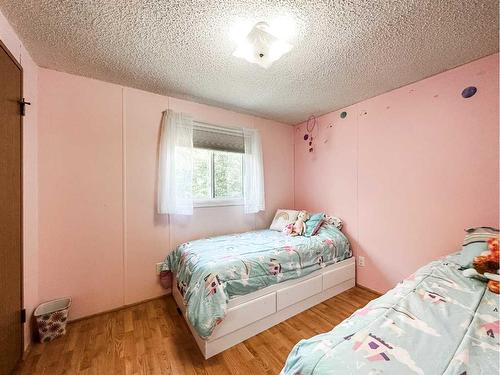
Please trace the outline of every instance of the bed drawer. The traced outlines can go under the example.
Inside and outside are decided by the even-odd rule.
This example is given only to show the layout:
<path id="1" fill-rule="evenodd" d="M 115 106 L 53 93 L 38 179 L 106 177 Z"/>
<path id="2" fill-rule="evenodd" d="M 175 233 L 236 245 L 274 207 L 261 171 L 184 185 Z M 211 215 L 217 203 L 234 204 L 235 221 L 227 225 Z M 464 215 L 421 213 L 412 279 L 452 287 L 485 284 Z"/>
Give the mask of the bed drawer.
<path id="1" fill-rule="evenodd" d="M 278 311 L 282 309 L 298 302 L 318 293 L 322 292 L 322 276 L 318 275 L 305 281 L 283 289 L 278 291 L 277 292 L 277 309 Z"/>
<path id="2" fill-rule="evenodd" d="M 211 340 L 225 335 L 235 330 L 243 327 L 261 319 L 276 312 L 276 292 L 271 293 L 234 307 L 228 310 L 225 318 L 220 326 L 216 328 L 211 338 Z"/>
<path id="3" fill-rule="evenodd" d="M 332 287 L 355 277 L 355 263 L 353 262 L 347 265 L 325 273 L 323 275 L 323 288 L 324 290 Z"/>

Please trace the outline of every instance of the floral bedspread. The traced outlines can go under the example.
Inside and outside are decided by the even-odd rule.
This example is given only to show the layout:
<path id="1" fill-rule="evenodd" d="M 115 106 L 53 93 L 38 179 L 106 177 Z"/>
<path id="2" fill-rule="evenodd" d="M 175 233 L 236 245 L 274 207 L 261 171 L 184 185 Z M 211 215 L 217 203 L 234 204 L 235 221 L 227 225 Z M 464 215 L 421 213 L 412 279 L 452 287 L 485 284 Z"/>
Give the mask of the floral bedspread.
<path id="1" fill-rule="evenodd" d="M 299 278 L 323 267 L 351 257 L 352 253 L 347 239 L 334 225 L 324 224 L 316 235 L 311 237 L 291 237 L 277 231 L 263 230 L 208 238 L 184 243 L 166 257 L 162 269 L 172 271 L 176 274 L 178 288 L 184 298 L 188 320 L 202 338 L 208 338 L 216 327 L 225 317 L 229 299 L 235 296 L 244 295 L 274 284 L 288 280 Z"/>
<path id="2" fill-rule="evenodd" d="M 401 283 L 395 288 L 358 311 L 331 331 L 300 342 L 291 351 L 281 375 L 366 374 L 372 375 L 383 374 L 454 375 L 499 374 L 499 296 L 490 292 L 484 282 L 464 277 L 451 256 L 444 259 L 432 262 Z"/>

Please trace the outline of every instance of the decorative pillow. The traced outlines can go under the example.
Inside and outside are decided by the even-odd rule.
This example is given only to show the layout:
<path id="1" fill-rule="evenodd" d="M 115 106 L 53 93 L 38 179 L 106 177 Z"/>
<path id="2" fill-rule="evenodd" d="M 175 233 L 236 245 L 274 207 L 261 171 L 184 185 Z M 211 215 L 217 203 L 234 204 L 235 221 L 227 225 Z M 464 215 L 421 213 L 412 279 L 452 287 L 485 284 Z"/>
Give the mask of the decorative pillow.
<path id="1" fill-rule="evenodd" d="M 329 224 L 334 225 L 337 229 L 341 230 L 343 226 L 343 222 L 340 218 L 333 216 L 325 215 L 324 220 L 326 222 Z"/>
<path id="2" fill-rule="evenodd" d="M 290 223 L 291 224 L 286 225 L 284 229 L 283 228 L 282 233 L 286 234 L 287 235 L 291 235 L 293 232 L 293 228 L 294 224 Z"/>
<path id="3" fill-rule="evenodd" d="M 305 231 L 303 235 L 307 237 L 310 237 L 315 235 L 318 231 L 322 224 L 324 220 L 324 213 L 318 213 L 311 215 L 309 219 L 305 222 L 306 227 Z"/>
<path id="4" fill-rule="evenodd" d="M 457 258 L 458 263 L 463 267 L 467 267 L 468 268 L 472 267 L 473 258 L 480 255 L 484 252 L 488 250 L 488 240 L 492 238 L 499 238 L 500 231 L 498 229 L 490 227 L 478 227 L 474 228 L 466 229 L 466 235 L 463 243 L 462 250 L 458 255 Z"/>
<path id="5" fill-rule="evenodd" d="M 272 222 L 269 229 L 278 231 L 282 231 L 289 224 L 294 224 L 297 219 L 299 211 L 294 210 L 278 209 Z"/>

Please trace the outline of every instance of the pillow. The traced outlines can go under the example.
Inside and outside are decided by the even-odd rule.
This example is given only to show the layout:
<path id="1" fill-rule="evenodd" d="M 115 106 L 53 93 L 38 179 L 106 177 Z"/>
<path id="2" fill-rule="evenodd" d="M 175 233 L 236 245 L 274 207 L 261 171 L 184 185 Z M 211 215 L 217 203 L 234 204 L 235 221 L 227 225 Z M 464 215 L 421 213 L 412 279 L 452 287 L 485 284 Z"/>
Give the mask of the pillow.
<path id="1" fill-rule="evenodd" d="M 299 211 L 294 210 L 278 209 L 272 222 L 269 229 L 278 231 L 282 231 L 289 224 L 294 224 L 297 219 Z"/>
<path id="2" fill-rule="evenodd" d="M 309 219 L 304 223 L 306 227 L 303 235 L 307 237 L 310 237 L 315 235 L 318 231 L 322 224 L 324 220 L 324 213 L 317 213 L 312 215 L 311 215 Z"/>
<path id="3" fill-rule="evenodd" d="M 490 227 L 479 227 L 475 228 L 466 229 L 467 233 L 463 242 L 462 251 L 458 254 L 457 259 L 458 263 L 463 267 L 467 267 L 468 268 L 472 267 L 472 264 L 474 257 L 478 256 L 482 253 L 488 249 L 487 242 L 490 238 L 499 238 L 500 230 Z"/>
<path id="4" fill-rule="evenodd" d="M 343 221 L 339 218 L 334 216 L 326 215 L 325 214 L 324 221 L 327 222 L 329 224 L 334 225 L 337 229 L 341 230 L 343 226 Z"/>

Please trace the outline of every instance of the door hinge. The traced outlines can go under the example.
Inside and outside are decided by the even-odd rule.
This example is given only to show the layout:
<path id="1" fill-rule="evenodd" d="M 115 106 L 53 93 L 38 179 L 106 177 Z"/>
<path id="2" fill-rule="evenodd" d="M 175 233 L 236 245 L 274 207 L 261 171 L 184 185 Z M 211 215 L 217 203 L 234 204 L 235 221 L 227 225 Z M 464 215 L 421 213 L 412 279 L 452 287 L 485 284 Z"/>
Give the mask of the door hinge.
<path id="1" fill-rule="evenodd" d="M 26 309 L 23 308 L 20 312 L 21 323 L 26 323 Z"/>
<path id="2" fill-rule="evenodd" d="M 21 115 L 24 116 L 26 115 L 26 105 L 31 105 L 31 102 L 27 102 L 26 103 L 25 98 L 21 98 L 23 99 L 18 103 L 20 103 L 20 107 Z"/>

